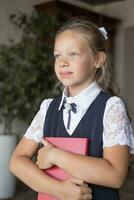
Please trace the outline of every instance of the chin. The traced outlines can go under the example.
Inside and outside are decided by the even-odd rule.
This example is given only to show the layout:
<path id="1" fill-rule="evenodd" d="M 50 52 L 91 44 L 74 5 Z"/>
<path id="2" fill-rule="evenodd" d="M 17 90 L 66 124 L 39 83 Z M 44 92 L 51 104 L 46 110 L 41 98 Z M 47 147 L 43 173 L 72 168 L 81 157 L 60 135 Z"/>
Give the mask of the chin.
<path id="1" fill-rule="evenodd" d="M 71 86 L 75 84 L 73 83 L 69 80 L 65 79 L 67 80 L 63 79 L 65 80 L 60 80 L 60 81 L 63 85 L 69 87 L 67 86 Z"/>

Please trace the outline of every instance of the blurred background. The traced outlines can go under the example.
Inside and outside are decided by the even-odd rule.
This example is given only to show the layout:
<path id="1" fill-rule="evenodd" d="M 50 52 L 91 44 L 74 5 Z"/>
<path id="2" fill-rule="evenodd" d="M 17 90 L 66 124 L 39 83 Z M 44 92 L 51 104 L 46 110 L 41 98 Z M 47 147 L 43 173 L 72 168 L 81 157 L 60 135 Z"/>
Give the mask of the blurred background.
<path id="1" fill-rule="evenodd" d="M 71 16 L 87 16 L 95 23 L 99 26 L 104 26 L 107 30 L 109 39 L 108 44 L 112 60 L 112 64 L 117 81 L 121 92 L 121 96 L 125 102 L 133 124 L 134 118 L 134 88 L 134 44 L 133 40 L 134 36 L 134 0 L 22 0 L 0 0 L 0 199 L 24 200 L 37 199 L 37 194 L 14 177 L 8 170 L 8 166 L 11 154 L 20 138 L 25 132 L 38 109 L 43 99 L 52 96 L 52 89 L 56 82 L 55 76 L 53 74 L 53 58 L 52 54 L 54 34 L 58 27 Z M 126 182 L 120 190 L 121 196 L 121 200 L 134 200 L 134 159 L 131 159 L 129 165 L 129 172 Z"/>

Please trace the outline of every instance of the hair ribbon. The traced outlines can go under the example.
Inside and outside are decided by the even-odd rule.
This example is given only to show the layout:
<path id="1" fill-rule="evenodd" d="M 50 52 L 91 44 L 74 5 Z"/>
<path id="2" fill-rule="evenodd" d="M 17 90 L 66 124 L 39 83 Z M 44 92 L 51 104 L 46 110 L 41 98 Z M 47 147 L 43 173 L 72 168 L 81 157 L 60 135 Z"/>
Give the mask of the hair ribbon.
<path id="1" fill-rule="evenodd" d="M 108 36 L 108 34 L 105 28 L 104 27 L 100 27 L 98 28 L 102 35 L 104 36 L 105 40 L 109 39 L 108 38 L 107 34 Z"/>

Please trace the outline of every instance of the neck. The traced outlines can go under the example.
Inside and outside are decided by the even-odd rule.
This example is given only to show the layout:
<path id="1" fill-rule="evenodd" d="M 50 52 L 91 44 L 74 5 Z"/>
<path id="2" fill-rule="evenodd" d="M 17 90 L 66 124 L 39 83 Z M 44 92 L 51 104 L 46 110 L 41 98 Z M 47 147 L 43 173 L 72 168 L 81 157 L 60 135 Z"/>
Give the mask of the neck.
<path id="1" fill-rule="evenodd" d="M 91 85 L 94 81 L 93 81 L 89 83 L 80 87 L 81 86 L 76 87 L 78 86 L 72 87 L 74 86 L 71 87 L 70 85 L 68 88 L 68 96 L 71 96 L 69 97 L 73 96 L 72 97 L 78 95 L 78 94 Z"/>

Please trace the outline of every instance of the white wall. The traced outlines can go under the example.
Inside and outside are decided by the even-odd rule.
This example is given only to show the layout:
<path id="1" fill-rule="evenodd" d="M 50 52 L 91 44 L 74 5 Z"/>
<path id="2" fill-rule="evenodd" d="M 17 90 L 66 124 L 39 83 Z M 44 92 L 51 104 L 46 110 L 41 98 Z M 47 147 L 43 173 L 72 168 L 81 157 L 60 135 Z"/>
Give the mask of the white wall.
<path id="1" fill-rule="evenodd" d="M 33 5 L 39 4 L 46 1 L 40 0 L 0 0 L 0 43 L 8 43 L 8 41 L 10 38 L 14 38 L 16 41 L 19 40 L 21 33 L 17 30 L 13 26 L 10 21 L 9 18 L 10 15 L 15 13 L 19 11 L 23 11 L 21 12 L 29 14 L 33 11 Z"/>
<path id="2" fill-rule="evenodd" d="M 123 22 L 123 26 L 127 27 L 134 26 L 134 19 L 133 21 L 134 15 L 134 1 L 132 0 L 127 0 L 123 1 L 119 1 L 114 3 L 104 4 L 106 5 L 96 6 L 95 9 L 96 11 L 102 13 L 106 14 L 108 16 L 114 17 L 122 20 Z"/>

